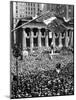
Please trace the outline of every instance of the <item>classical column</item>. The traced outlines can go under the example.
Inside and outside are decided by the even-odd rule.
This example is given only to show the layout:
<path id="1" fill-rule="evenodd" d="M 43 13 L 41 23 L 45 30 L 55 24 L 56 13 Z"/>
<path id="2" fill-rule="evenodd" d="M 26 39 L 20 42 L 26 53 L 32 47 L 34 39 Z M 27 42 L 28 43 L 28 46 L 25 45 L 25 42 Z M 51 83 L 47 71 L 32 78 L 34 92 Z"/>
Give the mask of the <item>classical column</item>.
<path id="1" fill-rule="evenodd" d="M 14 31 L 14 44 L 16 44 L 16 31 Z"/>
<path id="2" fill-rule="evenodd" d="M 65 36 L 65 46 L 68 47 L 69 39 L 68 35 L 68 31 L 67 29 Z"/>
<path id="3" fill-rule="evenodd" d="M 26 37 L 27 35 L 24 28 L 23 30 L 23 50 L 27 49 L 26 48 Z"/>
<path id="4" fill-rule="evenodd" d="M 61 49 L 62 45 L 62 35 L 63 34 L 59 33 L 59 46 Z"/>
<path id="5" fill-rule="evenodd" d="M 54 48 L 55 46 L 55 33 L 52 33 L 53 37 L 52 41 L 53 45 Z"/>
<path id="6" fill-rule="evenodd" d="M 71 46 L 75 45 L 73 43 L 74 39 L 73 41 L 74 37 L 73 36 L 74 32 L 72 30 L 71 35 Z"/>
<path id="7" fill-rule="evenodd" d="M 68 35 L 68 30 L 66 30 L 65 41 L 65 46 L 68 47 L 69 40 Z M 66 18 L 68 21 L 69 15 L 68 11 L 69 13 L 68 9 L 69 10 L 68 5 L 66 5 L 66 6 Z"/>
<path id="8" fill-rule="evenodd" d="M 71 46 L 71 39 L 72 31 L 70 29 L 69 34 L 69 43 L 68 44 L 70 48 Z"/>
<path id="9" fill-rule="evenodd" d="M 38 34 L 38 47 L 41 47 L 41 31 L 42 30 L 38 29 L 39 33 Z"/>
<path id="10" fill-rule="evenodd" d="M 46 31 L 45 38 L 45 44 L 47 48 L 48 46 L 48 37 L 49 33 L 47 29 Z"/>
<path id="11" fill-rule="evenodd" d="M 30 49 L 32 52 L 33 46 L 33 30 L 31 28 L 30 35 Z"/>

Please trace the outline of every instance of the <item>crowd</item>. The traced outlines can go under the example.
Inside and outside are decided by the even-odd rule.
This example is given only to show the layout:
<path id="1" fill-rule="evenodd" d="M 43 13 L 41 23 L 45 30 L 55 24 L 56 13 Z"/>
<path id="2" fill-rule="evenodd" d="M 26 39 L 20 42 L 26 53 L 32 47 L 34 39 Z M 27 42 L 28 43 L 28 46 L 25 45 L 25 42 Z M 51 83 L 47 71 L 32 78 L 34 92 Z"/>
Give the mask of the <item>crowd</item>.
<path id="1" fill-rule="evenodd" d="M 73 54 L 69 53 L 70 55 L 67 54 L 67 52 L 66 52 L 66 56 L 65 53 L 61 52 L 60 55 L 56 56 L 55 55 L 51 61 L 49 54 L 48 56 L 48 52 L 45 52 L 45 51 L 41 53 L 37 51 L 38 52 L 32 53 L 34 54 L 29 54 L 28 58 L 27 56 L 23 61 L 18 62 L 18 67 L 21 69 L 17 71 L 19 71 L 19 75 L 17 77 L 16 70 L 15 59 L 13 58 L 11 63 L 12 67 L 11 65 L 11 77 L 12 75 L 11 82 L 11 98 L 21 98 L 34 97 L 51 96 L 57 96 L 61 95 L 59 96 L 68 95 L 73 95 L 74 93 L 74 67 L 73 58 Z M 58 65 L 59 67 L 56 66 Z M 63 56 L 64 54 L 65 56 Z"/>
<path id="2" fill-rule="evenodd" d="M 67 63 L 67 66 L 61 69 L 60 72 L 61 73 L 57 73 L 56 69 L 48 71 L 39 72 L 36 74 L 32 74 L 24 76 L 22 73 L 18 78 L 18 79 L 13 80 L 11 83 L 11 98 L 19 98 L 34 97 L 38 97 L 47 96 L 51 96 L 66 95 L 73 95 L 74 93 L 74 74 L 73 63 L 69 63 L 68 65 Z M 17 85 L 16 81 L 17 82 L 18 80 L 18 87 Z"/>

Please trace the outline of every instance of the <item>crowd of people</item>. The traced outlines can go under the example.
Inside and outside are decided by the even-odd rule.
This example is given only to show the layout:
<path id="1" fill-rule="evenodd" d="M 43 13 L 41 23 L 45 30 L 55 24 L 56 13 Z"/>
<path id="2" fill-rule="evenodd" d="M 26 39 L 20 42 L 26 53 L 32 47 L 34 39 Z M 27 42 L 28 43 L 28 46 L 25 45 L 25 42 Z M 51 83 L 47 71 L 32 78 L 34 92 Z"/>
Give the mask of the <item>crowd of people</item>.
<path id="1" fill-rule="evenodd" d="M 16 63 L 16 61 L 14 57 L 11 58 L 11 77 L 12 75 L 11 82 L 11 98 L 19 98 L 36 97 L 55 96 L 72 95 L 74 94 L 74 68 L 73 55 L 71 51 L 68 55 L 68 51 L 67 49 L 67 53 L 65 49 L 61 51 L 61 52 L 58 56 L 54 56 L 53 59 L 50 59 L 49 52 L 44 51 L 42 50 L 41 54 L 40 51 L 37 51 L 32 54 L 29 54 L 29 56 L 25 57 L 26 58 L 21 61 L 18 61 L 18 65 L 14 64 Z M 19 73 L 17 77 L 16 71 L 16 67 L 18 67 L 18 71 Z"/>
<path id="2" fill-rule="evenodd" d="M 14 79 L 11 83 L 11 98 L 22 98 L 31 97 L 35 97 L 50 96 L 57 96 L 61 95 L 59 96 L 68 95 L 73 95 L 74 93 L 74 67 L 73 69 L 74 65 L 73 67 L 74 64 L 73 63 L 69 63 L 68 65 L 67 63 L 67 66 L 63 68 L 61 68 L 59 74 L 56 70 L 56 69 L 48 71 L 39 72 L 35 74 L 32 74 L 24 76 L 22 73 L 19 77 L 18 75 L 18 79 Z M 17 82 L 18 80 L 18 84 L 17 86 Z"/>

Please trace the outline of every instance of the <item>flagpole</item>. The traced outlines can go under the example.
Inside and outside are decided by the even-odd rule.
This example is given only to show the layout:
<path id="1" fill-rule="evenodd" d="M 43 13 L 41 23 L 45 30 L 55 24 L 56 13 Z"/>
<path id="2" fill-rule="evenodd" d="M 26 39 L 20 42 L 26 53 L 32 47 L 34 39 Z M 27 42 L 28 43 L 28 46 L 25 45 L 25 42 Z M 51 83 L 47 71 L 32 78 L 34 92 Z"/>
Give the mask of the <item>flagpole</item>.
<path id="1" fill-rule="evenodd" d="M 50 11 L 46 11 L 46 12 L 34 19 L 32 19 L 32 20 L 25 23 L 21 25 L 16 28 L 15 28 L 12 30 L 10 31 L 12 32 L 25 25 L 26 25 L 35 20 L 48 13 L 50 13 Z"/>

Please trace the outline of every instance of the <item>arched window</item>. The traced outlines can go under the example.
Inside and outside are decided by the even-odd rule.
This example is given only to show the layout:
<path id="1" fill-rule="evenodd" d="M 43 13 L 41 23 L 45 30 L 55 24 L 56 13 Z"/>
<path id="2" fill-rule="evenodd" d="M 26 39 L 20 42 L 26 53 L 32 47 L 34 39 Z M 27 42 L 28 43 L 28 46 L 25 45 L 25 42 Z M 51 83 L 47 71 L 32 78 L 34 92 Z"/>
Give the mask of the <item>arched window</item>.
<path id="1" fill-rule="evenodd" d="M 65 37 L 65 33 L 63 31 L 62 36 L 63 39 Z"/>
<path id="2" fill-rule="evenodd" d="M 55 37 L 58 38 L 59 36 L 59 34 L 57 33 L 55 33 Z"/>
<path id="3" fill-rule="evenodd" d="M 26 28 L 25 31 L 27 35 L 28 38 L 30 35 L 30 30 L 31 32 L 30 28 Z"/>
<path id="4" fill-rule="evenodd" d="M 45 35 L 45 28 L 42 28 L 41 31 L 42 37 L 46 36 Z"/>
<path id="5" fill-rule="evenodd" d="M 36 37 L 37 37 L 38 28 L 33 28 L 33 34 L 34 32 L 33 36 Z"/>

